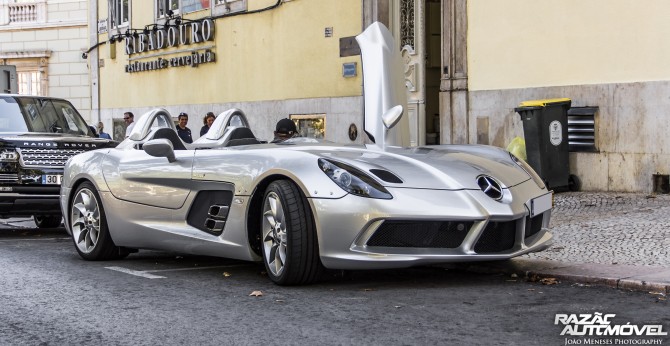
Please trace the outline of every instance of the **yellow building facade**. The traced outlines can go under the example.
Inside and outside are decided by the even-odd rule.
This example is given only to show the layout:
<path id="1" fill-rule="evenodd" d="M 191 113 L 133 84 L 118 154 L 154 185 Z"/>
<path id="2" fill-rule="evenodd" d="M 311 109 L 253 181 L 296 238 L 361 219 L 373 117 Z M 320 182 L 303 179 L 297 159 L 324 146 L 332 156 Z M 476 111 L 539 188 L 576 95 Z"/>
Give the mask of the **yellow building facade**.
<path id="1" fill-rule="evenodd" d="M 348 130 L 351 124 L 362 129 L 362 82 L 359 54 L 342 54 L 341 38 L 352 37 L 361 32 L 361 0 L 298 0 L 288 1 L 266 0 L 208 0 L 202 1 L 180 0 L 117 0 L 96 2 L 92 11 L 96 16 L 97 47 L 88 53 L 96 98 L 93 106 L 101 120 L 110 126 L 114 123 L 116 138 L 123 133 L 123 112 L 132 111 L 136 117 L 156 107 L 166 108 L 175 118 L 181 111 L 189 114 L 189 126 L 197 139 L 206 112 L 218 114 L 230 108 L 239 108 L 247 114 L 256 136 L 270 140 L 277 120 L 290 117 L 300 124 L 303 134 L 340 142 L 361 142 L 362 138 L 349 139 Z"/>

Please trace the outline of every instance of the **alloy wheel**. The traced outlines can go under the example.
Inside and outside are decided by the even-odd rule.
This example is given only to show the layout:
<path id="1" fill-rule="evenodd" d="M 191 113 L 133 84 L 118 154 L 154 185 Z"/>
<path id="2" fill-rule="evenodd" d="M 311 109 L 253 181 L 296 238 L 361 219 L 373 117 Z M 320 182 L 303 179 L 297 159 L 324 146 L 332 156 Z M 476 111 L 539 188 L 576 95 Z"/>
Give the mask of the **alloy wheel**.
<path id="1" fill-rule="evenodd" d="M 274 276 L 280 276 L 285 268 L 287 253 L 287 236 L 286 221 L 284 209 L 279 197 L 275 192 L 270 192 L 266 197 L 263 209 L 263 217 L 262 232 L 265 262 L 268 264 L 268 268 Z"/>
<path id="2" fill-rule="evenodd" d="M 77 192 L 73 201 L 71 211 L 72 229 L 73 237 L 78 248 L 82 252 L 87 254 L 93 251 L 97 245 L 100 234 L 101 227 L 100 210 L 97 199 L 91 190 L 87 188 L 83 188 Z"/>

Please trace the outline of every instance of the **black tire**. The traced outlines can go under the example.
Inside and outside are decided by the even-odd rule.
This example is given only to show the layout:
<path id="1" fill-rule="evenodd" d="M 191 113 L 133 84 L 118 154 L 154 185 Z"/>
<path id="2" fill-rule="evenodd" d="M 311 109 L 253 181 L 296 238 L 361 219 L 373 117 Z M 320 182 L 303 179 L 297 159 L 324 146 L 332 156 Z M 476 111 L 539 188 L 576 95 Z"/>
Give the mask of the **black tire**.
<path id="1" fill-rule="evenodd" d="M 568 183 L 568 187 L 569 191 L 575 192 L 580 190 L 581 188 L 581 182 L 579 178 L 575 175 L 570 173 Z"/>
<path id="2" fill-rule="evenodd" d="M 38 228 L 56 228 L 61 225 L 62 217 L 61 215 L 33 215 L 34 222 Z"/>
<path id="3" fill-rule="evenodd" d="M 88 260 L 106 260 L 119 259 L 127 256 L 129 252 L 125 248 L 117 247 L 114 243 L 110 235 L 106 220 L 106 215 L 98 193 L 95 187 L 89 182 L 84 182 L 77 189 L 72 198 L 68 207 L 70 218 L 70 228 L 75 248 L 82 258 Z"/>
<path id="4" fill-rule="evenodd" d="M 279 180 L 270 184 L 265 191 L 261 213 L 261 245 L 264 264 L 269 278 L 275 283 L 281 285 L 295 285 L 312 283 L 317 280 L 323 271 L 323 267 L 320 261 L 317 236 L 311 210 L 306 200 L 296 185 L 287 180 Z"/>

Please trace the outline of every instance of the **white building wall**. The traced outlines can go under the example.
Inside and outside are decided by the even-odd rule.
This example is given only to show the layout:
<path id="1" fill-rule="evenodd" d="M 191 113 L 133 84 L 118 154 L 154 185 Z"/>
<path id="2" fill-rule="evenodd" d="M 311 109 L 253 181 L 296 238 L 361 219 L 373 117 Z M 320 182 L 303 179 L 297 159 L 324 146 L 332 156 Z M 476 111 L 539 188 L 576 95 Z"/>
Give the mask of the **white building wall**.
<path id="1" fill-rule="evenodd" d="M 203 124 L 204 115 L 211 110 L 216 115 L 232 108 L 241 109 L 246 115 L 250 123 L 250 127 L 257 138 L 269 141 L 273 139 L 273 131 L 278 120 L 292 115 L 307 114 L 325 114 L 326 128 L 324 140 L 345 144 L 357 144 L 370 143 L 364 132 L 364 128 L 362 112 L 363 108 L 362 97 L 356 96 L 354 97 L 343 97 L 300 99 L 248 102 L 209 104 L 188 104 L 163 107 L 175 118 L 181 112 L 189 113 L 189 121 L 187 125 L 191 130 L 195 141 L 199 136 L 199 131 Z M 154 107 L 144 107 L 142 108 L 100 109 L 100 116 L 108 133 L 113 134 L 115 139 L 122 139 L 125 132 L 125 125 L 120 119 L 120 115 L 127 111 L 132 111 L 136 119 L 146 112 L 151 111 Z M 348 131 L 351 124 L 356 125 L 358 136 L 354 141 L 350 140 Z M 108 125 L 113 123 L 113 127 Z"/>
<path id="2" fill-rule="evenodd" d="M 91 118 L 91 100 L 89 74 L 86 60 L 82 58 L 82 53 L 88 49 L 88 31 L 87 27 L 88 5 L 87 0 L 36 0 L 32 3 L 44 3 L 45 20 L 34 22 L 10 22 L 4 25 L 0 21 L 0 60 L 10 64 L 23 57 L 39 55 L 47 55 L 44 59 L 44 74 L 47 77 L 45 95 L 64 98 L 70 101 L 90 124 L 98 121 Z M 0 12 L 4 11 L 10 5 L 7 1 L 0 0 Z M 28 3 L 32 1 L 23 1 Z"/>

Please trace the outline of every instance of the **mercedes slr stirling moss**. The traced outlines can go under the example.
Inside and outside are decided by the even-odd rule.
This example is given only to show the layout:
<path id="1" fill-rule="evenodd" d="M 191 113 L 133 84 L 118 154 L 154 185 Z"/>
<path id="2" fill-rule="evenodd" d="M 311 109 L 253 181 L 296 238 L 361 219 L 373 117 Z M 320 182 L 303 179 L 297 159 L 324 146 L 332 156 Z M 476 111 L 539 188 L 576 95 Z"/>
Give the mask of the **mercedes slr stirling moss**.
<path id="1" fill-rule="evenodd" d="M 0 218 L 32 216 L 39 228 L 59 227 L 62 218 L 59 200 L 59 192 L 65 163 L 72 156 L 90 150 L 117 146 L 117 142 L 105 139 L 97 138 L 70 102 L 62 99 L 45 97 L 1 94 L 0 99 Z"/>

